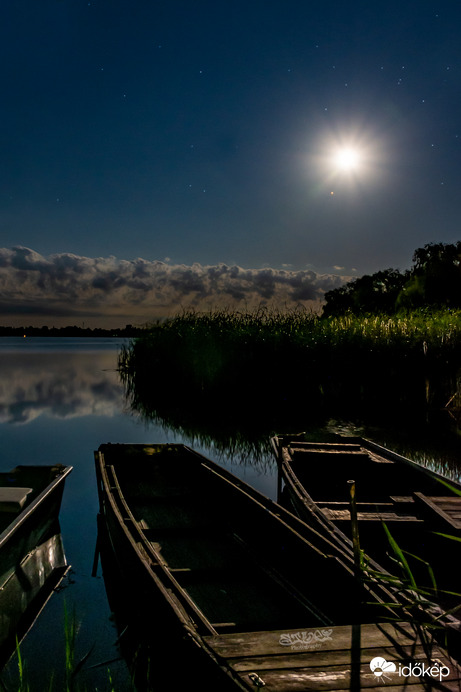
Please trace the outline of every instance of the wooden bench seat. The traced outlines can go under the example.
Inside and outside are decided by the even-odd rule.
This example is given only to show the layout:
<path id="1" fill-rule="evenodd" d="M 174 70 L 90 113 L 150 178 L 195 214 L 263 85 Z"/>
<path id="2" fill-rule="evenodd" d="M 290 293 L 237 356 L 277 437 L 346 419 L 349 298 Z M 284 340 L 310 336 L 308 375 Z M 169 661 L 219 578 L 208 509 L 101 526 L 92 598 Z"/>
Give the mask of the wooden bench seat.
<path id="1" fill-rule="evenodd" d="M 395 512 L 377 511 L 366 512 L 358 511 L 357 514 L 358 521 L 400 522 L 404 522 L 423 523 L 423 520 L 413 515 L 400 515 Z M 324 516 L 333 521 L 350 521 L 350 509 L 334 509 L 327 507 L 321 509 Z"/>
<path id="2" fill-rule="evenodd" d="M 18 487 L 0 487 L 0 512 L 9 513 L 19 513 L 22 509 L 27 501 L 28 495 L 32 492 L 32 488 Z"/>

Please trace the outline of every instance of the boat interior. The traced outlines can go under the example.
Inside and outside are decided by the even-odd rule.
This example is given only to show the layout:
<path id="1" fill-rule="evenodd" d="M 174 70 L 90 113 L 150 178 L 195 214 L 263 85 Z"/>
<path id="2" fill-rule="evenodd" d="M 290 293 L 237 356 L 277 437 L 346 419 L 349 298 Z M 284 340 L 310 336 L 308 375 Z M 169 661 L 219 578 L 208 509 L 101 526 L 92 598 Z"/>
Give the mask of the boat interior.
<path id="1" fill-rule="evenodd" d="M 176 455 L 157 453 L 149 456 L 140 454 L 135 464 L 123 459 L 105 461 L 114 465 L 118 483 L 144 537 L 177 584 L 186 592 L 218 633 L 227 632 L 325 626 L 353 622 L 357 617 L 356 584 L 351 574 L 333 557 L 326 555 L 286 528 L 271 511 L 254 500 L 243 486 L 240 492 L 229 479 L 222 479 L 215 469 L 203 463 L 193 454 Z M 376 620 L 376 608 L 370 610 L 370 621 Z"/>
<path id="2" fill-rule="evenodd" d="M 15 468 L 8 472 L 0 472 L 0 534 L 5 530 L 18 514 L 36 498 L 44 488 L 48 486 L 56 476 L 57 471 L 57 467 L 45 466 L 27 466 L 23 465 Z"/>
<path id="3" fill-rule="evenodd" d="M 355 481 L 355 494 L 361 546 L 367 553 L 388 568 L 392 565 L 393 554 L 383 527 L 384 523 L 402 548 L 430 562 L 437 574 L 440 584 L 447 583 L 455 587 L 452 577 L 453 572 L 448 559 L 434 561 L 434 555 L 440 555 L 443 550 L 448 556 L 453 550 L 453 543 L 437 535 L 436 531 L 457 536 L 461 535 L 461 498 L 436 478 L 412 466 L 386 459 L 355 444 L 336 444 L 294 443 L 290 450 L 290 466 L 295 476 L 317 508 L 351 539 L 350 504 L 350 480 Z M 429 579 L 427 565 L 415 564 L 414 568 L 424 581 Z"/>

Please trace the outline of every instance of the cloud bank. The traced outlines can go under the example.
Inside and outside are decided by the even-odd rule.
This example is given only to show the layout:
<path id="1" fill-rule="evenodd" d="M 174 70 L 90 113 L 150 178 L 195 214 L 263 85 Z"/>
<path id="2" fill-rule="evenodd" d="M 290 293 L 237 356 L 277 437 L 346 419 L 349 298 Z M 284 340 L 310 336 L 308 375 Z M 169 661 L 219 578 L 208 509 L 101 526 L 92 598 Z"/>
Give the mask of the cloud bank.
<path id="1" fill-rule="evenodd" d="M 55 254 L 45 257 L 26 247 L 19 246 L 9 249 L 0 247 L 0 323 L 5 325 L 40 324 L 71 324 L 85 321 L 87 325 L 117 326 L 126 322 L 141 324 L 157 318 L 175 314 L 182 309 L 194 308 L 200 310 L 221 307 L 248 309 L 261 305 L 288 308 L 300 305 L 314 309 L 319 307 L 326 292 L 342 284 L 348 277 L 326 274 L 318 274 L 311 270 L 293 271 L 285 269 L 249 269 L 223 264 L 207 266 L 196 263 L 190 266 L 141 259 L 121 260 L 114 257 L 91 258 L 68 253 Z"/>

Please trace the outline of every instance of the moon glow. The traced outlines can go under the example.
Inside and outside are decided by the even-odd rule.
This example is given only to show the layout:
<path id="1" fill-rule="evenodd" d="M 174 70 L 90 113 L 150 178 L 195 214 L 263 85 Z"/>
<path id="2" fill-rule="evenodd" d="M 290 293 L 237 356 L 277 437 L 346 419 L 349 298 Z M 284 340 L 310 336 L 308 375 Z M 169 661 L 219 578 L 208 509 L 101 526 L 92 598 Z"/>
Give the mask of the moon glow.
<path id="1" fill-rule="evenodd" d="M 357 126 L 351 131 L 325 131 L 318 138 L 307 161 L 308 165 L 315 171 L 323 191 L 328 193 L 330 197 L 347 190 L 350 194 L 377 184 L 384 169 L 386 154 L 383 141 L 373 131 Z"/>
<path id="2" fill-rule="evenodd" d="M 358 169 L 360 165 L 360 160 L 361 158 L 359 152 L 355 149 L 346 147 L 340 149 L 335 153 L 334 158 L 334 163 L 338 170 L 347 172 L 351 172 Z"/>

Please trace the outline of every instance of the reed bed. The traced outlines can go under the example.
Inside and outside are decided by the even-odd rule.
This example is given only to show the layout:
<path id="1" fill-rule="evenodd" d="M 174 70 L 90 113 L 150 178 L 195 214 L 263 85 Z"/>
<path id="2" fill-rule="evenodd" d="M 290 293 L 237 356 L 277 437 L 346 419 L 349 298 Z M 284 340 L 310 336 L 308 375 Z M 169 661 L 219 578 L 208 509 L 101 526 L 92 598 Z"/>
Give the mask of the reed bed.
<path id="1" fill-rule="evenodd" d="M 335 411 L 360 407 L 400 405 L 424 408 L 428 406 L 442 407 L 456 391 L 461 362 L 461 310 L 429 311 L 425 310 L 392 316 L 379 315 L 357 316 L 350 314 L 325 319 L 304 310 L 278 312 L 260 309 L 254 312 L 214 311 L 206 313 L 186 312 L 169 320 L 152 325 L 119 354 L 119 369 L 132 405 L 147 412 L 156 408 L 158 401 L 192 399 L 197 402 L 208 400 L 223 406 L 261 407 L 299 404 L 300 396 L 307 407 L 317 411 L 319 406 Z"/>

